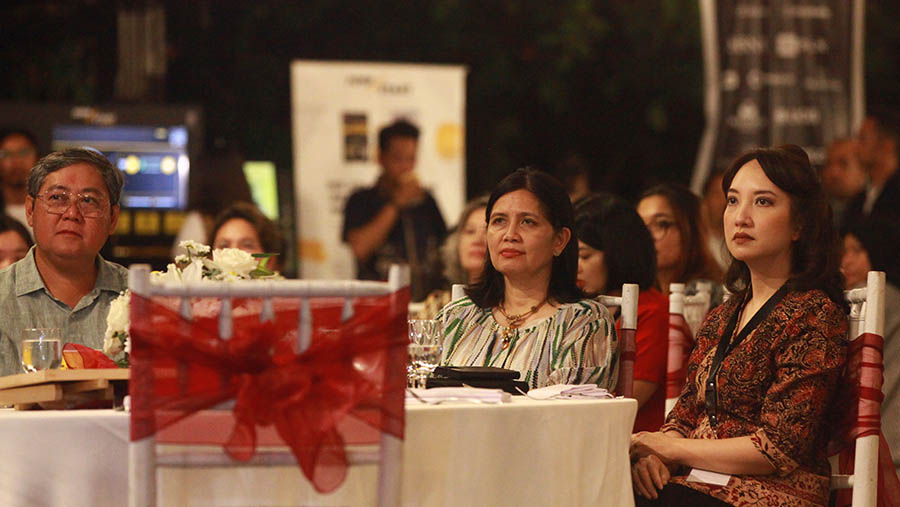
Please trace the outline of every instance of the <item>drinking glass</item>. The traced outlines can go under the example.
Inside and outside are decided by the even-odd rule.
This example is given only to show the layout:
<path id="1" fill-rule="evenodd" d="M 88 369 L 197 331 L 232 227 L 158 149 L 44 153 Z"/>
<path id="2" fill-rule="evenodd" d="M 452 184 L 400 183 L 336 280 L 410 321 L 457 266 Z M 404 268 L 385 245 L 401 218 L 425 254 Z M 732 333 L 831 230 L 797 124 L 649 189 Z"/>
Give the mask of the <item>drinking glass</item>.
<path id="1" fill-rule="evenodd" d="M 59 328 L 30 328 L 22 330 L 21 336 L 21 362 L 25 372 L 33 372 L 43 370 L 59 368 L 62 358 L 61 333 Z"/>
<path id="2" fill-rule="evenodd" d="M 408 320 L 410 340 L 409 349 L 410 363 L 408 367 L 408 382 L 411 387 L 419 387 L 424 388 L 427 377 L 431 375 L 433 371 L 439 364 L 442 350 L 442 330 L 439 320 Z"/>

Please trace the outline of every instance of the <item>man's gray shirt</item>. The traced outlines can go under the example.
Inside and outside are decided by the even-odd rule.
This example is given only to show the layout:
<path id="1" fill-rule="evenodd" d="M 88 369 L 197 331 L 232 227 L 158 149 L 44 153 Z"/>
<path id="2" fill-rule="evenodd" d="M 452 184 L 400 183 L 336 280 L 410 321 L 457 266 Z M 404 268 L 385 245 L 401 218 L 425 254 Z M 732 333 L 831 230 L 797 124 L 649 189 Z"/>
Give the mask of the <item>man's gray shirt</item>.
<path id="1" fill-rule="evenodd" d="M 62 342 L 82 344 L 97 349 L 102 348 L 110 304 L 127 286 L 128 269 L 97 256 L 98 274 L 94 288 L 79 301 L 74 308 L 53 297 L 45 286 L 35 263 L 33 247 L 24 258 L 0 272 L 0 375 L 4 376 L 22 372 L 18 345 L 20 330 L 27 328 L 60 327 Z"/>

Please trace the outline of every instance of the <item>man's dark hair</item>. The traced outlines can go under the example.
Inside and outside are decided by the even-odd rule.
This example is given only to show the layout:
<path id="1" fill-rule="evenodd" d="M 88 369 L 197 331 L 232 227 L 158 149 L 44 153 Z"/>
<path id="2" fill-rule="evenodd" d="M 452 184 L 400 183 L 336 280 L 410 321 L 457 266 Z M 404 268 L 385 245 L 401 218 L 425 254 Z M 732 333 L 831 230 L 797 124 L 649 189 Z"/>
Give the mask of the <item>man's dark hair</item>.
<path id="1" fill-rule="evenodd" d="M 517 170 L 503 179 L 493 191 L 488 200 L 485 216 L 488 223 L 492 208 L 501 196 L 519 190 L 526 190 L 532 193 L 540 203 L 541 210 L 556 232 L 567 227 L 572 233 L 568 243 L 561 254 L 553 258 L 547 297 L 558 303 L 569 303 L 584 299 L 585 295 L 577 286 L 578 249 L 574 228 L 574 212 L 566 190 L 558 180 L 547 173 L 530 168 L 523 168 Z M 490 255 L 486 255 L 483 275 L 477 283 L 467 289 L 467 294 L 479 308 L 492 308 L 504 300 L 505 290 L 504 276 L 492 265 Z"/>
<path id="2" fill-rule="evenodd" d="M 651 289 L 656 281 L 656 254 L 653 238 L 639 215 L 629 203 L 613 195 L 604 193 L 593 193 L 575 203 L 575 229 L 578 240 L 595 249 L 603 252 L 607 273 L 607 280 L 604 292 L 619 290 L 624 283 L 637 283 L 641 290 Z"/>
<path id="3" fill-rule="evenodd" d="M 404 119 L 399 119 L 389 125 L 382 128 L 379 132 L 378 140 L 379 144 L 379 149 L 382 153 L 387 151 L 392 140 L 396 138 L 411 138 L 418 141 L 420 130 L 415 125 Z"/>
<path id="4" fill-rule="evenodd" d="M 118 205 L 124 181 L 121 171 L 112 166 L 108 159 L 98 151 L 91 148 L 71 148 L 52 153 L 40 159 L 30 172 L 28 179 L 28 194 L 32 197 L 37 197 L 44 180 L 51 173 L 76 164 L 83 163 L 93 166 L 98 170 L 108 192 L 111 206 Z"/>

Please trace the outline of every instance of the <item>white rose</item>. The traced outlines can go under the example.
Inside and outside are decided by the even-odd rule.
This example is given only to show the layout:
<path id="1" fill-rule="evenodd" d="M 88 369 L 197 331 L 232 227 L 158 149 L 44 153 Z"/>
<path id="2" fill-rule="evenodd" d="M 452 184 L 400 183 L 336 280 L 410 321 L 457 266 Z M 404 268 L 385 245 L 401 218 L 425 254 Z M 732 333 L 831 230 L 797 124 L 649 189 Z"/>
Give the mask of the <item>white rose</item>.
<path id="1" fill-rule="evenodd" d="M 105 337 L 111 337 L 117 332 L 128 332 L 130 324 L 130 291 L 124 291 L 121 295 L 111 302 L 109 312 L 107 316 L 107 327 Z"/>
<path id="2" fill-rule="evenodd" d="M 221 271 L 224 279 L 229 280 L 249 278 L 249 273 L 257 267 L 258 263 L 256 259 L 249 253 L 239 249 L 231 248 L 217 249 L 213 251 L 213 262 Z"/>
<path id="3" fill-rule="evenodd" d="M 114 357 L 122 351 L 121 342 L 118 337 L 114 336 L 107 336 L 104 338 L 103 351 L 107 356 Z"/>
<path id="4" fill-rule="evenodd" d="M 182 279 L 175 264 L 169 263 L 167 266 L 167 271 L 163 272 L 155 271 L 151 272 L 151 282 L 157 284 L 172 282 L 178 282 Z"/>
<path id="5" fill-rule="evenodd" d="M 204 245 L 191 240 L 188 240 L 180 242 L 179 246 L 185 249 L 191 257 L 198 256 L 202 256 L 207 254 L 210 252 L 210 248 L 208 245 Z"/>
<path id="6" fill-rule="evenodd" d="M 181 273 L 181 280 L 185 283 L 194 283 L 202 281 L 203 271 L 203 263 L 198 259 L 194 259 Z"/>

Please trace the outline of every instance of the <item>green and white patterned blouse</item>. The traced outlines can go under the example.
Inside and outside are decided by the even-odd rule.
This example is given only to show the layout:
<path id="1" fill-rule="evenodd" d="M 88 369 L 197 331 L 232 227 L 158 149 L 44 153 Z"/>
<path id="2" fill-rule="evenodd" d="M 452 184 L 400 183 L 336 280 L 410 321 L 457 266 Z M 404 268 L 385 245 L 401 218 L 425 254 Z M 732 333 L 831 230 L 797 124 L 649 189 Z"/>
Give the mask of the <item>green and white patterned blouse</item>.
<path id="1" fill-rule="evenodd" d="M 466 297 L 447 304 L 435 318 L 442 322 L 444 334 L 442 364 L 458 366 L 494 366 L 520 371 L 520 378 L 531 387 L 542 387 L 557 384 L 594 384 L 612 391 L 618 376 L 618 350 L 615 326 L 606 307 L 593 300 L 586 299 L 578 302 L 560 305 L 555 314 L 516 330 L 506 349 L 502 348 L 503 334 L 506 329 L 494 319 L 492 310 L 480 308 Z"/>

